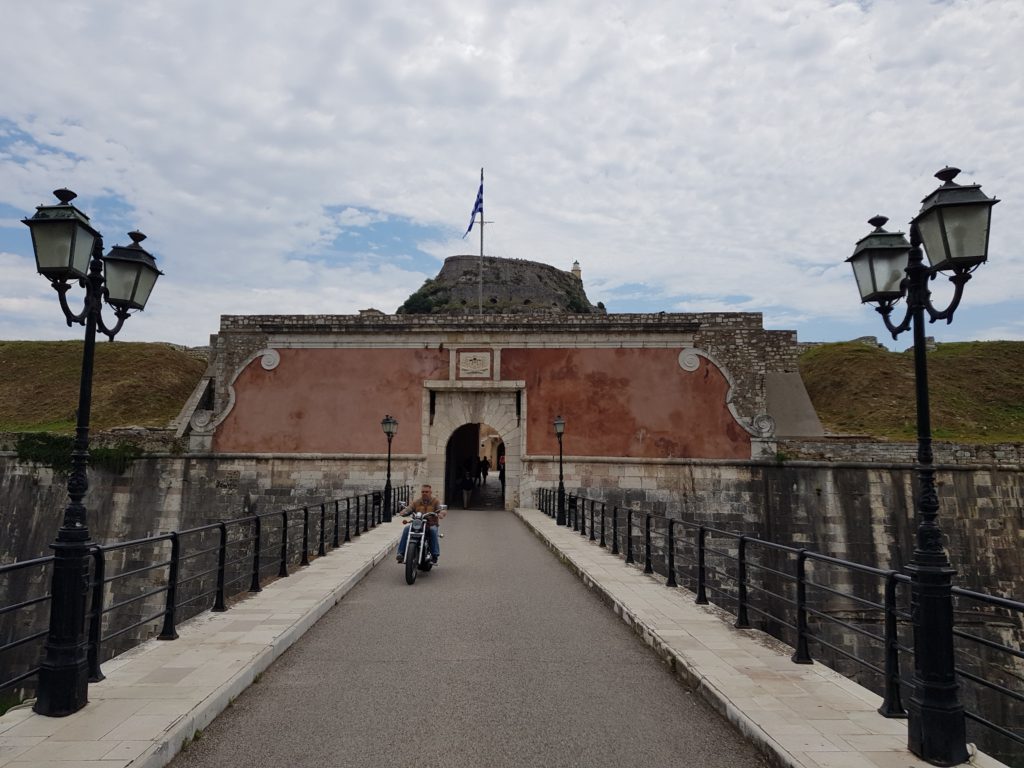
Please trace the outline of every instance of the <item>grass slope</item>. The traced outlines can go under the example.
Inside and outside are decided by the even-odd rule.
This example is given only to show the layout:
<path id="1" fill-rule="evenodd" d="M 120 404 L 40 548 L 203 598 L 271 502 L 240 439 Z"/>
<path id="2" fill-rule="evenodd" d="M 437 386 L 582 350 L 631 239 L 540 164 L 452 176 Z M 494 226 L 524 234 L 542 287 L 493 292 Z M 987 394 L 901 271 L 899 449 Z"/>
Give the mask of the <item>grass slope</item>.
<path id="1" fill-rule="evenodd" d="M 943 343 L 927 355 L 932 429 L 934 438 L 967 443 L 1024 442 L 1024 342 L 981 342 Z M 833 433 L 869 435 L 893 439 L 916 439 L 915 389 L 912 351 L 895 353 L 863 343 L 826 344 L 806 351 L 799 360 L 801 374 L 822 423 Z"/>
<path id="2" fill-rule="evenodd" d="M 808 350 L 800 357 L 800 371 L 819 416 L 829 432 L 911 440 L 917 437 L 912 352 L 894 353 L 870 345 L 852 343 L 828 344 Z M 928 355 L 933 434 L 936 438 L 965 442 L 1024 442 L 1024 342 L 967 342 L 942 344 Z M 206 368 L 204 363 L 191 355 L 163 344 L 105 342 L 97 344 L 91 425 L 96 431 L 125 426 L 164 427 L 177 415 Z M 74 430 L 82 349 L 82 342 L 13 342 L 0 343 L 0 432 L 70 432 Z"/>
<path id="3" fill-rule="evenodd" d="M 91 415 L 91 428 L 98 431 L 125 426 L 165 427 L 178 414 L 205 370 L 205 362 L 163 343 L 98 342 L 96 346 Z M 0 432 L 74 432 L 79 389 L 83 342 L 0 341 Z"/>

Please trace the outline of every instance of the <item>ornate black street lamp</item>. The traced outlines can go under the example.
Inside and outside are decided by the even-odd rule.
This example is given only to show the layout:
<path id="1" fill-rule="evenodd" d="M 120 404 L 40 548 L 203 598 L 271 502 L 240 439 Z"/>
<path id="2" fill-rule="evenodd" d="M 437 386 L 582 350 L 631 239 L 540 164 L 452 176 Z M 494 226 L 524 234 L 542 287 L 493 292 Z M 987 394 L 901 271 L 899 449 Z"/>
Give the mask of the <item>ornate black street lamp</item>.
<path id="1" fill-rule="evenodd" d="M 142 311 L 160 273 L 154 258 L 139 245 L 145 237 L 141 232 L 131 232 L 132 246 L 115 246 L 104 257 L 102 237 L 89 223 L 89 217 L 70 204 L 76 193 L 62 189 L 54 191 L 60 205 L 38 206 L 35 216 L 22 222 L 30 227 L 38 272 L 48 278 L 55 289 L 69 328 L 74 322 L 85 326 L 85 331 L 76 432 L 68 488 L 69 502 L 52 548 L 54 552 L 49 629 L 39 673 L 37 699 L 33 711 L 48 716 L 67 716 L 88 704 L 87 640 L 85 630 L 86 597 L 88 593 L 90 536 L 83 499 L 87 491 L 88 439 L 96 328 L 113 340 L 134 308 Z M 76 315 L 68 305 L 66 294 L 75 280 L 85 289 L 83 309 Z M 113 308 L 116 324 L 109 329 L 102 317 L 103 301 Z"/>
<path id="2" fill-rule="evenodd" d="M 967 760 L 964 710 L 959 700 L 954 661 L 952 579 L 954 572 L 944 547 L 938 521 L 938 501 L 934 477 L 927 375 L 924 317 L 950 322 L 973 271 L 987 259 L 991 208 L 999 201 L 985 196 L 978 185 L 959 185 L 953 181 L 960 169 L 946 167 L 935 176 L 945 183 L 924 199 L 921 210 L 911 223 L 909 244 L 901 232 L 890 233 L 881 228 L 888 220 L 880 215 L 868 221 L 876 229 L 858 242 L 850 259 L 863 302 L 873 302 L 894 339 L 907 329 L 913 329 L 918 439 L 917 471 L 919 486 L 917 537 L 911 561 L 906 567 L 911 577 L 915 661 L 912 692 L 908 708 L 908 747 L 914 754 L 936 765 L 951 766 Z M 944 271 L 955 288 L 949 307 L 938 311 L 931 303 L 928 282 Z M 904 319 L 897 325 L 889 319 L 895 305 L 904 296 L 907 304 Z M 931 266 L 923 262 L 922 243 Z"/>
<path id="3" fill-rule="evenodd" d="M 558 440 L 559 446 L 559 478 L 556 525 L 566 525 L 566 512 L 564 482 L 563 471 L 563 461 L 562 442 L 565 425 L 564 419 L 559 415 L 553 421 L 554 430 Z"/>
<path id="4" fill-rule="evenodd" d="M 382 428 L 387 438 L 388 444 L 387 471 L 384 493 L 384 522 L 390 522 L 392 518 L 391 494 L 392 490 L 391 481 L 391 446 L 393 438 L 397 432 L 398 426 L 398 421 L 389 415 L 386 415 L 381 423 Z"/>

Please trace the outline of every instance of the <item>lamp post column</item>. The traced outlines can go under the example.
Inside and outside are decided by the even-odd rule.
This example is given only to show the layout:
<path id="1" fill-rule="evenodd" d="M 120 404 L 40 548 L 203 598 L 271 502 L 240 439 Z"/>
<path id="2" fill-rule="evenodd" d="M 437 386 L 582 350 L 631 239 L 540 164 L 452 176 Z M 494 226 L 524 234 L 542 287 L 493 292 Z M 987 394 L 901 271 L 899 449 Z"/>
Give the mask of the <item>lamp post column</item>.
<path id="1" fill-rule="evenodd" d="M 929 295 L 927 285 L 930 270 L 923 264 L 922 252 L 913 230 L 907 270 L 908 280 L 908 307 L 912 316 L 918 438 L 918 526 L 914 552 L 906 570 L 911 575 L 912 615 L 915 655 L 913 690 L 908 703 L 908 746 L 913 753 L 936 765 L 955 765 L 967 761 L 965 714 L 959 699 L 954 661 L 952 579 L 955 574 L 945 550 L 937 518 L 939 506 L 934 477 L 924 318 Z"/>
<path id="2" fill-rule="evenodd" d="M 384 491 L 384 522 L 391 522 L 392 518 L 392 509 L 391 498 L 392 494 L 391 475 L 391 455 L 393 435 L 387 435 L 388 445 L 388 453 L 387 460 L 386 481 Z"/>
<path id="3" fill-rule="evenodd" d="M 51 547 L 54 551 L 49 628 L 39 673 L 37 699 L 33 708 L 36 713 L 49 716 L 64 716 L 76 712 L 88 703 L 87 635 L 85 630 L 86 598 L 89 592 L 89 549 L 91 544 L 86 509 L 83 499 L 88 489 L 87 471 L 91 396 L 97 322 L 103 288 L 102 263 L 102 239 L 96 238 L 87 285 L 87 311 L 75 440 L 72 456 L 72 466 L 67 485 L 69 501 L 64 513 L 63 522 Z"/>
<path id="4" fill-rule="evenodd" d="M 563 470 L 563 458 L 562 435 L 558 433 L 559 453 L 559 478 L 556 525 L 566 526 L 566 513 L 564 481 Z"/>

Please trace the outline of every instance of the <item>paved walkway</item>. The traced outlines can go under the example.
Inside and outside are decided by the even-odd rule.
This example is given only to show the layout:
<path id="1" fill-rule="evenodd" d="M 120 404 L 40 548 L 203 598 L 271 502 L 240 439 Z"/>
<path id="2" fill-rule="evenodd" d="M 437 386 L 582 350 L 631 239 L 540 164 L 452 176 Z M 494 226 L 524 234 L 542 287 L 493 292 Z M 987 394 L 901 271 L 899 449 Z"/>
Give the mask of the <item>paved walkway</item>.
<path id="1" fill-rule="evenodd" d="M 173 768 L 247 768 L 254 765 L 364 767 L 424 766 L 461 768 L 594 767 L 701 765 L 744 768 L 765 764 L 754 748 L 714 710 L 665 672 L 659 660 L 511 514 L 496 510 L 452 510 L 445 522 L 440 567 L 406 586 L 403 569 L 392 562 L 377 568 L 244 695 L 173 762 Z"/>
<path id="2" fill-rule="evenodd" d="M 447 522 L 441 567 L 407 588 L 397 567 L 387 563 L 331 610 L 395 546 L 400 526 L 382 525 L 222 614 L 206 614 L 181 626 L 177 642 L 150 642 L 105 664 L 106 681 L 90 687 L 90 706 L 66 719 L 42 718 L 23 708 L 0 717 L 0 768 L 154 768 L 165 765 L 195 735 L 179 766 L 205 765 L 221 725 L 244 707 L 274 706 L 275 716 L 250 743 L 288 745 L 284 765 L 345 766 L 345 754 L 364 754 L 370 744 L 390 767 L 409 724 L 437 712 L 429 745 L 436 765 L 584 765 L 595 755 L 594 765 L 756 765 L 760 760 L 732 742 L 736 735 L 694 704 L 699 697 L 712 704 L 778 764 L 816 768 L 925 768 L 906 751 L 905 723 L 876 715 L 879 698 L 821 666 L 799 666 L 760 632 L 735 630 L 709 607 L 696 606 L 684 590 L 671 590 L 533 509 L 518 513 L 539 539 L 558 552 L 568 569 L 529 545 L 531 539 L 511 515 L 495 510 L 464 515 L 456 509 Z M 612 613 L 595 598 L 599 596 L 692 685 L 695 696 L 673 681 L 634 638 L 616 650 L 625 624 L 601 625 Z M 433 669 L 420 664 L 405 639 L 415 625 L 446 663 Z M 270 664 L 312 626 L 308 638 L 269 670 Z M 534 737 L 509 739 L 508 728 L 518 726 Z M 509 555 L 496 562 L 483 556 L 496 547 Z M 273 763 L 243 751 L 251 767 Z M 584 696 L 576 680 L 600 681 Z M 263 687 L 277 676 L 280 687 L 272 698 Z M 985 767 L 1000 765 L 982 754 L 972 761 Z M 427 687 L 410 708 L 411 690 Z M 337 748 L 328 754 L 319 751 L 330 739 Z M 505 585 L 497 592 L 485 586 L 496 579 Z M 696 736 L 687 721 L 701 717 Z M 647 694 L 662 702 L 651 711 Z M 572 570 L 590 590 L 574 579 L 564 580 Z M 255 679 L 251 696 L 241 693 Z"/>

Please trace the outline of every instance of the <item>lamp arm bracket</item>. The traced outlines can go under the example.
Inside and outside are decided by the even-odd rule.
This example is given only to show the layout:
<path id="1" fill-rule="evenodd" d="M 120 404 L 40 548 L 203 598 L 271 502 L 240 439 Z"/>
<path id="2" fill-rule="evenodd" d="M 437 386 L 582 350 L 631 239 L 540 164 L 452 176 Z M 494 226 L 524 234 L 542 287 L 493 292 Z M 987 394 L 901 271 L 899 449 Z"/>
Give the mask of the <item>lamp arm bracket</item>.
<path id="1" fill-rule="evenodd" d="M 88 289 L 84 298 L 82 310 L 77 313 L 73 312 L 67 301 L 67 293 L 71 287 L 68 282 L 62 279 L 51 279 L 51 285 L 58 294 L 59 302 L 67 323 L 69 327 L 76 323 L 83 326 L 91 309 L 91 297 Z M 80 281 L 81 285 L 85 286 L 85 281 Z"/>
<path id="2" fill-rule="evenodd" d="M 898 325 L 894 325 L 890 319 L 890 315 L 895 305 L 896 300 L 880 302 L 879 306 L 875 308 L 882 316 L 883 321 L 886 327 L 890 332 L 894 341 L 902 333 L 911 328 L 912 314 L 912 309 L 908 304 L 904 318 Z"/>
<path id="3" fill-rule="evenodd" d="M 102 311 L 97 311 L 97 325 L 98 329 L 107 336 L 110 341 L 113 341 L 115 336 L 119 333 L 123 326 L 124 322 L 129 316 L 129 310 L 118 308 L 114 310 L 117 321 L 113 328 L 109 328 L 104 321 Z"/>
<path id="4" fill-rule="evenodd" d="M 962 298 L 964 286 L 971 278 L 971 268 L 956 267 L 949 279 L 954 286 L 954 294 L 949 304 L 945 309 L 937 310 L 932 304 L 930 298 L 930 291 L 925 301 L 925 309 L 929 316 L 929 321 L 933 323 L 939 320 L 946 320 L 947 324 L 950 324 Z M 932 272 L 929 279 L 934 279 L 938 273 Z"/>

